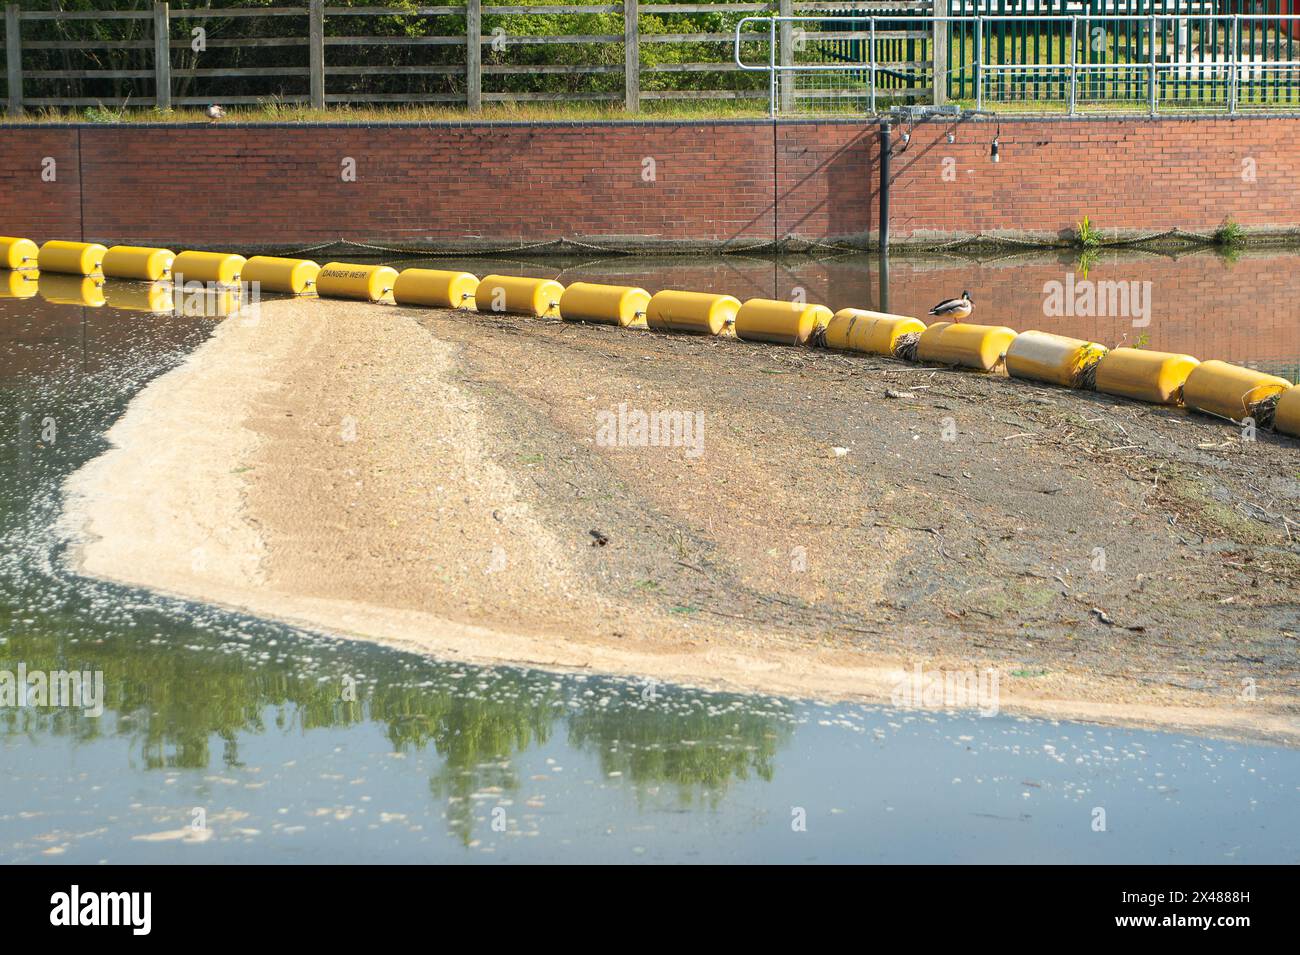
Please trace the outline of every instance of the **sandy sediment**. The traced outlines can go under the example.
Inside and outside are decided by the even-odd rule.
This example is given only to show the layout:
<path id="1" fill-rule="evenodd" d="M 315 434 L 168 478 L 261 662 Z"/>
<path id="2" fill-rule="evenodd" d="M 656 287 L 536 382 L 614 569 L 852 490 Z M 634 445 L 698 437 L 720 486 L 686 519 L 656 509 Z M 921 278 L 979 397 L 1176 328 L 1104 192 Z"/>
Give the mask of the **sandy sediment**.
<path id="1" fill-rule="evenodd" d="M 1295 658 L 1295 556 L 1281 527 L 1234 522 L 1212 507 L 1225 481 L 1262 485 L 1275 513 L 1295 504 L 1296 447 L 1273 441 L 1226 468 L 1194 459 L 1205 438 L 1223 439 L 1222 423 L 1153 416 L 1142 407 L 967 375 L 811 352 L 511 319 L 301 299 L 263 303 L 260 318 L 227 318 L 186 363 L 146 387 L 107 435 L 112 448 L 68 480 L 66 525 L 81 572 L 317 629 L 471 662 L 510 662 L 802 696 L 888 701 L 901 670 L 997 669 L 1002 710 L 1290 740 L 1300 735 Z M 599 413 L 619 408 L 703 412 L 702 449 L 598 443 Z M 949 416 L 966 439 L 949 448 L 930 434 Z M 1142 460 L 1106 453 L 1106 443 L 1146 447 Z M 1109 554 L 1109 574 L 1087 575 L 1096 547 Z M 1256 700 L 1241 698 L 1242 679 L 1259 683 Z M 1127 437 L 1111 442 L 1112 418 Z"/>

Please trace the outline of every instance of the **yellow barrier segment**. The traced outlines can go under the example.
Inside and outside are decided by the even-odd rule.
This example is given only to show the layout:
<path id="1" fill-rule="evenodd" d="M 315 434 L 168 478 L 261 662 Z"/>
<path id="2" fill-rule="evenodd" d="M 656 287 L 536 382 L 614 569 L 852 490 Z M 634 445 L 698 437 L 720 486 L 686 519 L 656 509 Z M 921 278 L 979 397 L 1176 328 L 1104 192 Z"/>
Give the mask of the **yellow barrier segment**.
<path id="1" fill-rule="evenodd" d="M 398 277 L 397 270 L 387 266 L 354 264 L 331 262 L 321 268 L 316 279 L 316 291 L 319 296 L 326 297 L 359 299 L 375 302 L 392 290 Z"/>
<path id="2" fill-rule="evenodd" d="M 1103 393 L 1161 404 L 1176 404 L 1189 374 L 1199 363 L 1197 359 L 1186 355 L 1122 347 L 1111 350 L 1099 362 L 1096 372 L 1096 390 Z"/>
<path id="3" fill-rule="evenodd" d="M 73 242 L 57 240 L 49 240 L 41 246 L 38 253 L 38 264 L 41 271 L 79 275 L 91 275 L 100 272 L 104 256 L 108 248 L 96 243 Z"/>
<path id="4" fill-rule="evenodd" d="M 109 248 L 103 258 L 102 269 L 105 276 L 154 282 L 162 279 L 170 274 L 175 254 L 168 249 L 118 245 Z"/>
<path id="5" fill-rule="evenodd" d="M 756 298 L 745 301 L 737 312 L 734 321 L 734 332 L 739 339 L 750 341 L 763 341 L 787 345 L 804 344 L 819 327 L 824 327 L 833 318 L 830 309 L 822 305 Z"/>
<path id="6" fill-rule="evenodd" d="M 266 256 L 253 256 L 247 260 L 242 269 L 241 281 L 250 284 L 256 282 L 261 290 L 279 293 L 300 295 L 316 283 L 321 266 L 312 260 Z"/>
<path id="7" fill-rule="evenodd" d="M 82 276 L 54 273 L 42 273 L 38 280 L 38 290 L 42 298 L 51 303 L 87 307 L 100 307 L 106 304 L 103 279 L 97 276 Z"/>
<path id="8" fill-rule="evenodd" d="M 0 236 L 0 269 L 16 270 L 36 267 L 39 251 L 35 243 L 28 239 L 16 237 Z"/>
<path id="9" fill-rule="evenodd" d="M 477 277 L 468 272 L 411 268 L 401 271 L 394 285 L 393 295 L 396 302 L 401 305 L 415 305 L 448 308 L 470 308 L 474 303 L 475 293 L 480 283 Z"/>
<path id="10" fill-rule="evenodd" d="M 221 285 L 236 285 L 240 280 L 242 271 L 247 260 L 242 256 L 224 253 L 196 251 L 184 251 L 177 255 L 172 265 L 172 274 L 176 281 L 214 283 Z"/>
<path id="11" fill-rule="evenodd" d="M 728 324 L 733 323 L 741 305 L 740 301 L 733 296 L 674 290 L 664 290 L 653 295 L 646 307 L 646 319 L 648 327 L 661 331 L 717 335 Z"/>
<path id="12" fill-rule="evenodd" d="M 34 270 L 23 270 L 21 271 L 10 271 L 0 274 L 0 299 L 7 298 L 25 299 L 33 297 L 37 294 L 38 284 L 38 273 Z"/>
<path id="13" fill-rule="evenodd" d="M 1274 429 L 1295 437 L 1300 437 L 1300 387 L 1293 387 L 1281 394 L 1276 407 L 1274 418 Z"/>
<path id="14" fill-rule="evenodd" d="M 483 276 L 476 290 L 475 299 L 478 311 L 483 313 L 518 314 L 540 317 L 559 314 L 559 303 L 565 287 L 555 280 L 515 276 L 492 275 Z"/>
<path id="15" fill-rule="evenodd" d="M 106 287 L 107 304 L 110 308 L 159 314 L 172 312 L 175 308 L 176 287 L 169 281 L 158 281 L 146 285 L 138 283 L 109 283 Z"/>
<path id="16" fill-rule="evenodd" d="M 825 343 L 828 348 L 891 356 L 899 339 L 904 335 L 922 333 L 926 327 L 924 323 L 915 318 L 852 308 L 846 308 L 835 312 L 826 329 Z"/>
<path id="17" fill-rule="evenodd" d="M 567 287 L 560 298 L 560 313 L 565 320 L 590 322 L 615 325 L 626 327 L 644 317 L 651 297 L 646 290 L 636 287 L 628 287 L 581 282 L 576 282 Z"/>
<path id="18" fill-rule="evenodd" d="M 1010 377 L 1047 382 L 1068 388 L 1079 387 L 1085 370 L 1099 361 L 1109 350 L 1101 344 L 1037 331 L 1027 331 L 1019 334 L 1009 346 L 1006 353 L 1006 368 Z"/>
<path id="19" fill-rule="evenodd" d="M 920 336 L 917 352 L 918 361 L 975 368 L 987 371 L 992 370 L 1006 353 L 1018 333 L 1008 327 L 960 323 L 938 322 L 928 327 Z"/>
<path id="20" fill-rule="evenodd" d="M 1217 360 L 1206 360 L 1192 369 L 1183 387 L 1183 402 L 1185 406 L 1237 421 L 1254 414 L 1257 403 L 1291 389 L 1290 383 L 1282 378 Z"/>

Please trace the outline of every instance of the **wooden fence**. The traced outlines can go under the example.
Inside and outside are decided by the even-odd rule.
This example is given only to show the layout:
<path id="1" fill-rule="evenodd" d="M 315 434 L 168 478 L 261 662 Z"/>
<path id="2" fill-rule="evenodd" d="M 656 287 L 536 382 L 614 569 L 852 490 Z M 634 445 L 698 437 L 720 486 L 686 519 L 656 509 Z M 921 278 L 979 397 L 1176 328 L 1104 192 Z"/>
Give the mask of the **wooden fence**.
<path id="1" fill-rule="evenodd" d="M 676 3 L 633 0 L 602 4 L 498 5 L 469 0 L 461 4 L 420 7 L 346 7 L 310 0 L 302 5 L 253 8 L 180 8 L 161 1 L 151 9 L 84 12 L 21 10 L 15 3 L 6 6 L 4 22 L 6 95 L 9 115 L 20 115 L 25 109 L 136 105 L 166 109 L 217 102 L 228 105 L 274 102 L 311 105 L 363 103 L 438 103 L 480 109 L 484 103 L 544 101 L 609 101 L 633 112 L 652 100 L 768 100 L 766 75 L 741 71 L 734 62 L 734 26 L 742 17 L 767 14 L 825 16 L 885 11 L 928 15 L 934 0 L 771 0 L 767 2 Z M 78 22 L 136 21 L 133 27 L 119 23 L 117 38 L 24 39 L 23 26 L 55 20 L 64 28 Z M 208 66 L 193 50 L 200 34 L 205 50 L 246 50 L 226 57 L 257 57 L 257 51 L 280 49 L 273 64 Z M 611 32 L 531 34 L 526 27 L 507 31 L 493 22 L 536 23 L 544 29 L 560 14 L 580 24 L 594 23 Z M 569 47 L 576 62 L 511 62 L 505 53 L 558 45 Z M 422 18 L 418 31 L 381 35 L 366 27 L 378 17 Z M 205 24 L 256 17 L 258 35 L 218 35 Z M 752 62 L 766 63 L 768 31 L 764 28 L 741 36 Z M 544 85 L 544 77 L 571 89 L 497 89 L 495 85 Z M 674 24 L 696 20 L 698 29 L 662 33 L 669 16 Z M 24 53 L 42 56 L 42 68 L 24 70 Z M 787 81 L 781 99 L 805 95 Z M 681 55 L 655 55 L 665 45 L 681 49 Z M 382 47 L 387 51 L 381 64 L 367 51 Z M 789 62 L 791 44 L 780 44 L 782 62 Z M 103 57 L 120 61 L 104 69 Z M 393 91 L 400 83 L 420 88 Z M 260 82 L 266 92 L 247 89 Z M 929 95 L 917 87 L 909 95 Z M 232 79 L 245 88 L 232 91 Z"/>

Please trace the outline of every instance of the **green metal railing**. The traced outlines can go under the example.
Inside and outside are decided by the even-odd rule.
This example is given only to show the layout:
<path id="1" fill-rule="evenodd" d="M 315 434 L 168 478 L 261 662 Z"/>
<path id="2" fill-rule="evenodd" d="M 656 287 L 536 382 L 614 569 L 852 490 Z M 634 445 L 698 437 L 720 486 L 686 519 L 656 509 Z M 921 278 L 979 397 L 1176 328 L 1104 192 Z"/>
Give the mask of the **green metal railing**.
<path id="1" fill-rule="evenodd" d="M 1300 70 L 1296 34 L 1300 34 L 1300 2 L 1293 14 L 1289 0 L 946 0 L 949 17 L 1014 17 L 1018 19 L 950 22 L 947 61 L 947 91 L 950 99 L 973 99 L 977 97 L 976 58 L 986 65 L 982 92 L 985 101 L 1005 103 L 1068 99 L 1073 64 L 1077 65 L 1073 94 L 1080 108 L 1090 104 L 1149 103 L 1153 98 L 1170 105 L 1225 107 L 1233 94 L 1235 107 L 1300 105 Z"/>

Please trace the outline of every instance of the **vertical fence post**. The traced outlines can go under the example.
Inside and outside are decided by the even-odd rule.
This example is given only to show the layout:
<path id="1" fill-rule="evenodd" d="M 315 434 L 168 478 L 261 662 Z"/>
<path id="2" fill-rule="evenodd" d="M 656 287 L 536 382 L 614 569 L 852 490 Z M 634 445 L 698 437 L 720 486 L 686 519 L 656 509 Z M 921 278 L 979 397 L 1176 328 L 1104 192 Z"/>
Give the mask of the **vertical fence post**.
<path id="1" fill-rule="evenodd" d="M 1069 115 L 1074 115 L 1076 111 L 1077 95 L 1077 81 L 1078 77 L 1077 64 L 1077 32 L 1078 16 L 1071 16 L 1071 36 L 1069 65 L 1070 69 L 1069 104 Z"/>
<path id="2" fill-rule="evenodd" d="M 153 26 L 154 32 L 155 99 L 156 107 L 160 110 L 170 110 L 172 105 L 171 88 L 170 38 L 169 4 L 165 2 L 156 2 L 154 6 Z"/>
<path id="3" fill-rule="evenodd" d="M 937 19 L 946 14 L 946 0 L 932 0 L 932 43 L 933 104 L 937 106 L 946 104 L 947 99 L 948 21 Z"/>
<path id="4" fill-rule="evenodd" d="M 482 109 L 482 27 L 481 0 L 466 0 L 466 22 L 467 28 L 466 65 L 467 107 L 476 113 Z"/>
<path id="5" fill-rule="evenodd" d="M 984 24 L 983 17 L 977 16 L 976 23 L 974 76 L 976 88 L 976 110 L 983 110 L 983 46 Z"/>
<path id="6" fill-rule="evenodd" d="M 8 101 L 8 115 L 13 116 L 21 116 L 23 112 L 22 70 L 21 51 L 20 12 L 17 3 L 8 3 L 5 12 Z"/>
<path id="7" fill-rule="evenodd" d="M 793 23 L 787 20 L 781 20 L 779 32 L 779 59 L 781 67 L 791 67 L 794 61 L 793 36 Z M 780 107 L 783 112 L 793 112 L 795 96 L 795 75 L 791 71 L 783 70 L 780 75 Z M 778 0 L 778 15 L 783 18 L 793 16 L 793 0 Z"/>
<path id="8" fill-rule="evenodd" d="M 874 115 L 877 111 L 877 73 L 876 50 L 876 19 L 872 16 L 869 21 L 869 36 L 870 54 L 869 67 L 870 89 L 870 97 L 869 110 Z"/>
<path id="9" fill-rule="evenodd" d="M 1151 117 L 1157 114 L 1157 79 L 1156 56 L 1156 35 L 1157 23 L 1156 16 L 1152 14 L 1150 20 L 1149 36 L 1150 56 L 1150 77 L 1149 108 Z"/>
<path id="10" fill-rule="evenodd" d="M 314 109 L 323 109 L 325 105 L 325 67 L 324 44 L 324 0 L 309 0 L 309 52 L 310 90 L 310 106 Z"/>
<path id="11" fill-rule="evenodd" d="M 775 120 L 777 113 L 777 82 L 776 59 L 776 47 L 777 39 L 775 18 L 769 16 L 769 77 L 768 81 L 769 103 L 769 113 L 771 118 Z"/>
<path id="12" fill-rule="evenodd" d="M 1239 81 L 1239 71 L 1240 13 L 1233 15 L 1231 35 L 1231 46 L 1229 52 L 1231 59 L 1229 97 L 1229 113 L 1234 114 L 1237 109 Z"/>
<path id="13" fill-rule="evenodd" d="M 639 21 L 638 0 L 623 0 L 625 61 L 624 66 L 625 112 L 634 113 L 639 112 L 640 86 Z"/>

